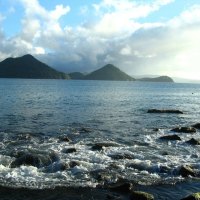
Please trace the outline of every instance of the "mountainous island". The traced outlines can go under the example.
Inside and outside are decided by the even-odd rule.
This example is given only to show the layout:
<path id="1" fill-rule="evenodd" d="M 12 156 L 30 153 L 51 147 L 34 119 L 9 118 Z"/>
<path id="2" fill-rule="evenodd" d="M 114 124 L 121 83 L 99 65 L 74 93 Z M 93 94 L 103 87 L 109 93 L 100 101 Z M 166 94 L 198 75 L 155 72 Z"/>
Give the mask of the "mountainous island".
<path id="1" fill-rule="evenodd" d="M 35 58 L 31 55 L 28 54 L 21 57 L 13 58 L 8 58 L 1 62 L 0 63 L 0 78 L 23 78 L 42 79 L 69 79 L 69 76 L 66 74 L 58 71 L 41 62 Z"/>
<path id="2" fill-rule="evenodd" d="M 111 64 L 107 64 L 107 65 L 86 75 L 85 75 L 82 73 L 78 72 L 70 73 L 69 75 L 71 79 L 78 80 L 106 80 L 123 81 L 135 81 L 135 79 L 122 71 L 113 65 Z"/>
<path id="3" fill-rule="evenodd" d="M 84 77 L 84 80 L 107 80 L 124 81 L 133 81 L 136 80 L 132 77 L 123 72 L 119 69 L 113 65 L 111 64 L 109 64 L 89 74 Z"/>
<path id="4" fill-rule="evenodd" d="M 85 75 L 82 73 L 78 72 L 70 73 L 69 75 L 71 79 L 76 80 L 110 80 L 127 81 L 136 81 L 155 82 L 174 82 L 173 79 L 167 76 L 161 76 L 154 78 L 144 78 L 136 79 L 123 72 L 112 64 L 108 64 L 103 67 L 90 73 L 90 74 Z"/>
<path id="5" fill-rule="evenodd" d="M 115 66 L 111 64 L 108 64 L 99 69 L 96 70 L 88 74 L 84 74 L 80 72 L 76 72 L 68 74 L 61 72 L 58 71 L 52 68 L 46 64 L 41 62 L 35 58 L 31 55 L 28 54 L 21 57 L 13 58 L 8 58 L 0 62 L 0 78 L 21 78 L 44 79 L 61 79 L 84 80 L 98 80 L 129 81 L 162 82 L 174 82 L 173 79 L 167 76 L 162 76 L 154 78 L 144 78 L 136 79 L 130 76 Z"/>

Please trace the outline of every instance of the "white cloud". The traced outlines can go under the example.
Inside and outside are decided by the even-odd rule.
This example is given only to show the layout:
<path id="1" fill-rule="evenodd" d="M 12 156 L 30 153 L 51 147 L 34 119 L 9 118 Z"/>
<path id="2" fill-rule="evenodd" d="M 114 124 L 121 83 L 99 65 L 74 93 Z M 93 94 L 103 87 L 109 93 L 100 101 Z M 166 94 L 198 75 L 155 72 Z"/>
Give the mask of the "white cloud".
<path id="1" fill-rule="evenodd" d="M 56 10 L 51 11 L 50 14 L 49 14 L 52 19 L 56 20 L 60 19 L 63 15 L 65 15 L 70 11 L 70 7 L 69 6 L 65 7 L 62 5 L 57 5 L 55 9 Z"/>
<path id="2" fill-rule="evenodd" d="M 25 18 L 27 19 L 22 20 L 22 26 L 24 27 L 20 36 L 22 39 L 28 42 L 31 42 L 31 44 L 34 40 L 35 39 L 40 36 L 40 27 L 41 29 L 40 21 L 36 19 L 29 19 Z"/>
<path id="3" fill-rule="evenodd" d="M 181 25 L 191 24 L 200 23 L 200 5 L 193 5 L 193 6 L 189 8 L 189 9 L 182 12 L 181 15 L 170 20 L 168 24 L 171 26 L 176 27 L 183 26 Z"/>
<path id="4" fill-rule="evenodd" d="M 32 53 L 36 54 L 45 54 L 45 49 L 41 47 L 35 47 L 34 50 L 35 52 Z"/>
<path id="5" fill-rule="evenodd" d="M 89 21 L 72 28 L 68 25 L 64 28 L 60 25 L 59 21 L 61 17 L 68 14 L 70 10 L 69 6 L 57 5 L 54 10 L 48 10 L 41 6 L 38 0 L 19 0 L 24 7 L 25 15 L 22 21 L 22 29 L 20 33 L 14 37 L 9 39 L 5 38 L 4 34 L 0 34 L 0 58 L 10 55 L 16 56 L 28 53 L 36 54 L 42 61 L 47 63 L 64 71 L 91 71 L 95 68 L 100 67 L 108 63 L 112 63 L 119 67 L 126 72 L 133 75 L 144 74 L 166 74 L 176 76 L 186 76 L 195 77 L 199 72 L 198 66 L 200 54 L 199 52 L 200 40 L 200 5 L 195 5 L 175 17 L 164 24 L 160 22 L 152 23 L 141 23 L 139 19 L 144 18 L 154 12 L 159 10 L 161 7 L 173 2 L 175 0 L 157 0 L 150 3 L 145 3 L 145 1 L 115 0 L 103 0 L 98 4 L 93 5 L 94 11 L 97 11 L 96 15 Z M 86 7 L 82 7 L 82 15 L 86 12 L 92 12 Z"/>
<path id="6" fill-rule="evenodd" d="M 21 21 L 22 27 L 21 32 L 9 39 L 4 39 L 4 48 L 0 51 L 6 50 L 5 46 L 10 47 L 10 52 L 2 55 L 11 56 L 17 56 L 28 53 L 37 54 L 44 54 L 46 50 L 44 49 L 53 48 L 50 50 L 54 50 L 53 44 L 57 44 L 57 39 L 64 36 L 64 30 L 60 27 L 59 21 L 62 16 L 67 14 L 70 10 L 70 6 L 57 5 L 54 10 L 50 11 L 41 6 L 38 0 L 16 0 L 24 7 L 24 16 Z M 44 38 L 44 43 L 43 41 Z"/>
<path id="7" fill-rule="evenodd" d="M 123 55 L 131 55 L 132 53 L 132 51 L 129 45 L 127 45 L 121 49 L 120 54 Z"/>
<path id="8" fill-rule="evenodd" d="M 34 20 L 34 21 L 37 20 L 40 22 L 40 31 L 43 32 L 46 37 L 51 35 L 62 35 L 63 33 L 63 31 L 59 23 L 59 19 L 70 11 L 70 7 L 69 6 L 57 5 L 54 10 L 50 11 L 46 10 L 45 8 L 40 5 L 38 0 L 19 0 L 23 5 L 25 10 L 25 14 L 26 14 L 25 20 L 28 21 L 30 20 L 30 22 Z M 23 29 L 26 29 L 26 26 L 24 26 Z"/>
<path id="9" fill-rule="evenodd" d="M 95 25 L 94 30 L 96 32 L 105 36 L 111 37 L 121 34 L 125 34 L 125 37 L 126 36 L 143 27 L 143 24 L 139 23 L 135 20 L 146 17 L 153 12 L 157 11 L 160 7 L 168 4 L 173 2 L 175 0 L 170 0 L 162 1 L 158 0 L 148 4 L 147 3 L 127 0 L 103 0 L 101 3 L 93 5 L 100 18 L 99 22 Z M 149 22 L 148 26 L 154 26 L 154 23 L 150 24 Z"/>

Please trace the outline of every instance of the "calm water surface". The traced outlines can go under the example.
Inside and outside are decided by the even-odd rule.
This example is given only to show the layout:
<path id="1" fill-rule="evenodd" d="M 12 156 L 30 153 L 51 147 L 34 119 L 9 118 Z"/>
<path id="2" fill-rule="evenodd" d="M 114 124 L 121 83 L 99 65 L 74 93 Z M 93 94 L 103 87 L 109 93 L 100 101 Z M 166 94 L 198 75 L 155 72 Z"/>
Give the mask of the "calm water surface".
<path id="1" fill-rule="evenodd" d="M 182 165 L 190 165 L 198 172 L 200 168 L 200 146 L 189 146 L 185 142 L 192 138 L 200 138 L 200 133 L 197 129 L 195 135 L 180 133 L 181 141 L 166 142 L 159 139 L 162 135 L 174 134 L 171 129 L 178 126 L 190 126 L 200 121 L 200 85 L 196 84 L 128 82 L 98 81 L 80 81 L 46 80 L 6 79 L 0 79 L 0 185 L 3 187 L 1 193 L 6 200 L 7 190 L 16 190 L 21 195 L 21 188 L 29 194 L 39 188 L 43 195 L 40 199 L 49 199 L 47 190 L 53 191 L 55 187 L 89 187 L 91 191 L 81 195 L 94 199 L 101 199 L 105 197 L 105 190 L 95 191 L 95 187 L 115 182 L 120 178 L 130 180 L 140 189 L 153 193 L 157 199 L 179 199 L 199 189 L 200 185 L 198 178 L 183 178 L 177 174 Z M 150 114 L 146 111 L 153 108 L 162 109 L 179 109 L 185 113 L 181 115 L 175 114 Z M 33 163 L 25 166 L 19 159 L 25 155 L 32 155 Z M 95 151 L 92 147 L 99 142 L 109 144 L 99 151 Z M 81 199 L 72 190 L 69 199 Z M 68 148 L 75 148 L 77 152 L 66 153 Z M 100 172 L 102 178 L 101 182 L 97 177 Z M 68 137 L 71 141 L 67 142 L 62 139 Z M 44 157 L 49 157 L 51 162 L 45 160 Z M 160 128 L 156 133 L 155 128 Z M 58 199 L 64 198 L 59 195 Z M 125 194 L 124 199 L 128 198 Z M 71 164 L 73 161 L 76 165 Z"/>

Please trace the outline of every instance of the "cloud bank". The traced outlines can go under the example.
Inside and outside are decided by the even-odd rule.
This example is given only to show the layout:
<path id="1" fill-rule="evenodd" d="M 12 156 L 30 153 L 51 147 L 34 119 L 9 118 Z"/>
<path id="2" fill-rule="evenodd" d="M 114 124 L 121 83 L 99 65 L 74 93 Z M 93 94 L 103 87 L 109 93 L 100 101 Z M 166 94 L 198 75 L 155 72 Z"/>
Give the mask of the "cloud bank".
<path id="1" fill-rule="evenodd" d="M 160 21 L 148 22 L 147 17 L 168 5 L 173 4 L 176 0 L 157 0 L 147 3 L 137 1 L 123 0 L 102 0 L 100 3 L 91 5 L 89 10 L 87 6 L 79 8 L 82 15 L 87 13 L 91 17 L 80 24 L 75 26 L 71 26 L 66 23 L 65 26 L 61 25 L 60 20 L 65 17 L 65 20 L 73 9 L 66 5 L 58 5 L 52 10 L 48 10 L 41 5 L 39 0 L 16 0 L 23 6 L 24 14 L 21 20 L 21 28 L 20 32 L 12 37 L 7 37 L 2 29 L 0 29 L 0 61 L 10 56 L 20 56 L 24 54 L 31 53 L 41 60 L 58 69 L 67 72 L 77 71 L 88 72 L 100 67 L 108 63 L 114 64 L 126 72 L 133 75 L 148 74 L 153 74 L 195 78 L 199 79 L 198 75 L 199 71 L 198 66 L 200 54 L 200 5 L 194 5 L 188 8 L 175 17 L 164 22 Z M 5 17 L 0 13 L 0 25 Z"/>

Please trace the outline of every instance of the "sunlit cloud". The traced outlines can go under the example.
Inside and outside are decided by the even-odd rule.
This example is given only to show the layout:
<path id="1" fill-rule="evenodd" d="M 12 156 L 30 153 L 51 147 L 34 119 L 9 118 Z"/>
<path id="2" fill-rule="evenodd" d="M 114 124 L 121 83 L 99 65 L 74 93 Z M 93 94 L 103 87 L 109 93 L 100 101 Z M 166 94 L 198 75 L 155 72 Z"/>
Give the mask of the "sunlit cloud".
<path id="1" fill-rule="evenodd" d="M 164 7 L 174 3 L 176 0 L 170 0 L 142 1 L 118 0 L 103 0 L 98 3 L 90 5 L 80 5 L 79 11 L 81 11 L 79 16 L 83 17 L 83 22 L 72 26 L 67 23 L 68 16 L 74 9 L 67 5 L 55 5 L 54 9 L 50 10 L 41 5 L 39 0 L 17 0 L 23 8 L 24 13 L 21 19 L 21 30 L 11 38 L 7 38 L 3 30 L 0 31 L 0 60 L 10 56 L 17 56 L 29 53 L 33 54 L 42 61 L 60 70 L 67 72 L 76 71 L 89 72 L 108 63 L 114 64 L 131 75 L 152 74 L 178 76 L 195 78 L 198 73 L 200 37 L 200 5 L 196 4 L 191 6 L 179 13 L 175 16 L 164 21 L 146 21 L 152 14 L 157 12 Z M 4 20 L 4 16 L 0 14 L 0 22 Z M 67 22 L 64 25 L 60 23 L 61 19 Z M 92 17 L 84 18 L 85 15 Z"/>

